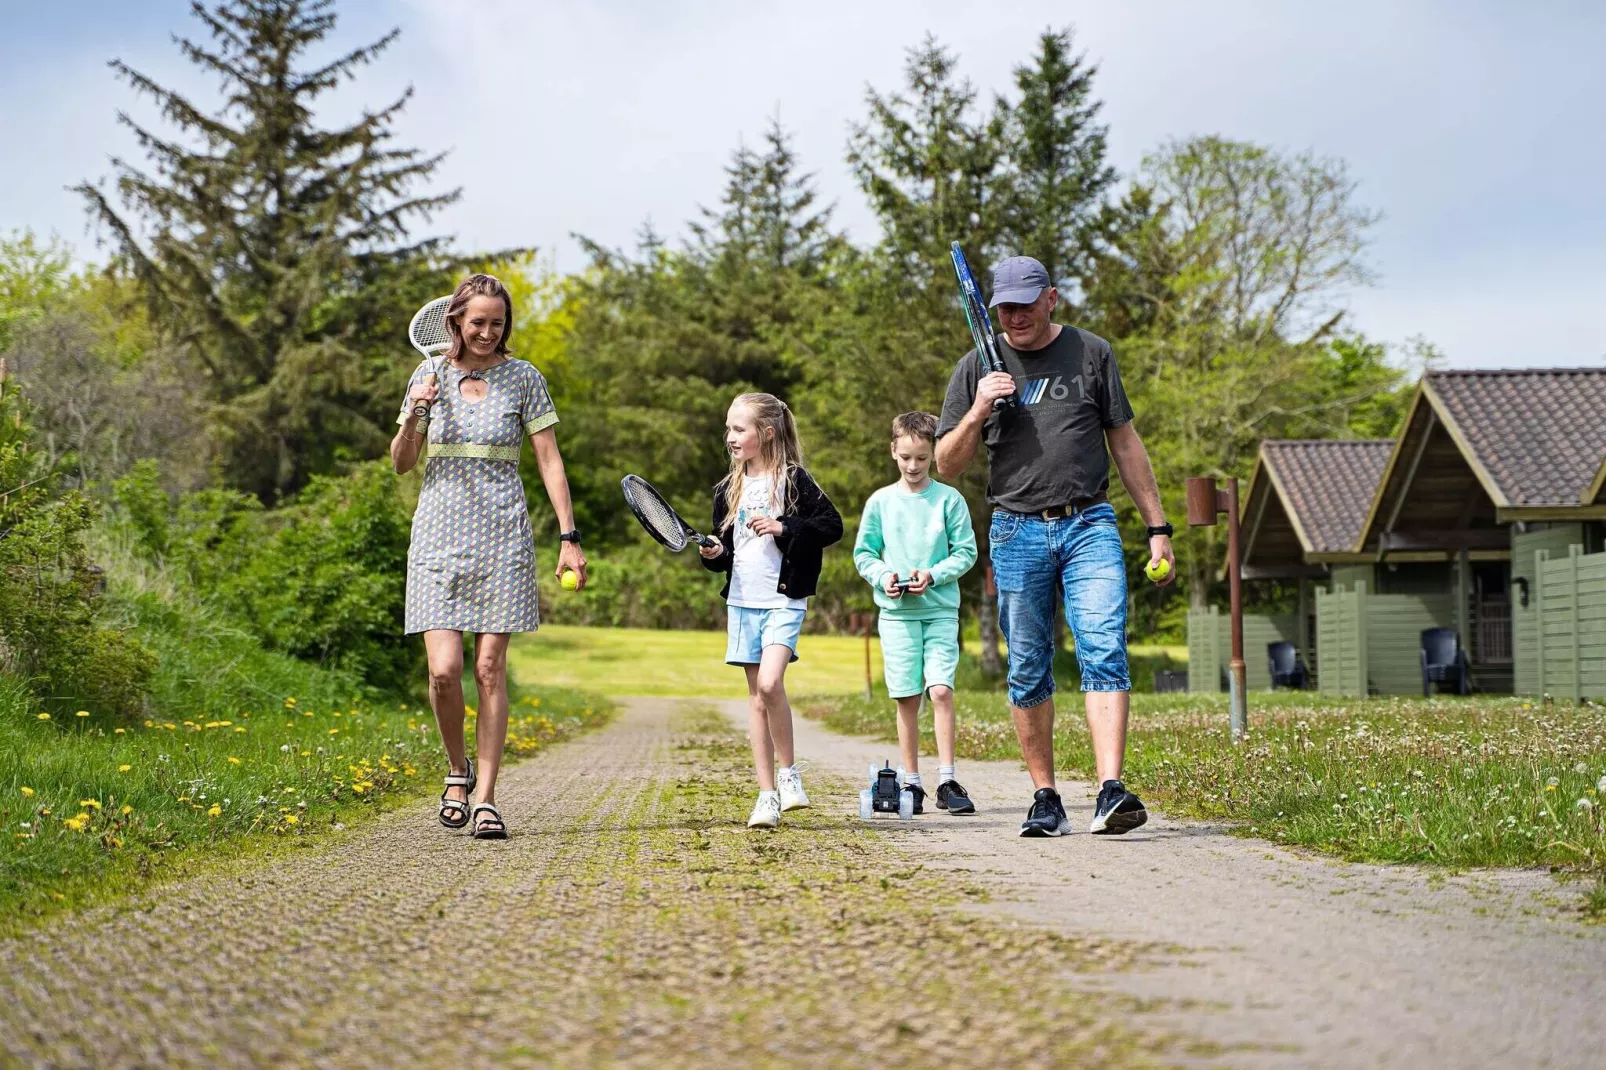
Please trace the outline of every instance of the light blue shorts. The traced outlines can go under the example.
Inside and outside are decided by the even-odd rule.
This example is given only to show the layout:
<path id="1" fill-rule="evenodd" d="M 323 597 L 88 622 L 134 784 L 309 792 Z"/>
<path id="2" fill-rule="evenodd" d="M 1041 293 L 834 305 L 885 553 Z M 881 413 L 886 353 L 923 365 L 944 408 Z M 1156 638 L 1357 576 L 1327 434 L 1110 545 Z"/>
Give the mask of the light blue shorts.
<path id="1" fill-rule="evenodd" d="M 889 697 L 895 699 L 918 696 L 929 688 L 940 685 L 953 688 L 959 653 L 959 624 L 957 616 L 925 620 L 908 620 L 882 615 L 878 621 L 885 676 Z"/>
<path id="2" fill-rule="evenodd" d="M 761 663 L 763 648 L 779 644 L 793 651 L 789 661 L 798 661 L 796 650 L 800 633 L 806 614 L 804 609 L 778 608 L 763 609 L 732 606 L 728 605 L 728 638 L 726 662 L 733 665 L 756 665 Z"/>

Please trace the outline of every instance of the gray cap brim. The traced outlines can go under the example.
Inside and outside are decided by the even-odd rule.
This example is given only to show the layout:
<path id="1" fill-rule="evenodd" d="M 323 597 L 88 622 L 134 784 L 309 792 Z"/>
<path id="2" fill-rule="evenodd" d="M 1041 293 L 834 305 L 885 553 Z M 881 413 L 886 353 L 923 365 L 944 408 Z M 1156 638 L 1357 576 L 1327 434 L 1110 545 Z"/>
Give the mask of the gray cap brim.
<path id="1" fill-rule="evenodd" d="M 1046 287 L 1020 287 L 1009 289 L 1002 289 L 994 293 L 989 304 L 989 308 L 994 308 L 1003 303 L 1007 303 L 1027 305 L 1034 303 Z"/>

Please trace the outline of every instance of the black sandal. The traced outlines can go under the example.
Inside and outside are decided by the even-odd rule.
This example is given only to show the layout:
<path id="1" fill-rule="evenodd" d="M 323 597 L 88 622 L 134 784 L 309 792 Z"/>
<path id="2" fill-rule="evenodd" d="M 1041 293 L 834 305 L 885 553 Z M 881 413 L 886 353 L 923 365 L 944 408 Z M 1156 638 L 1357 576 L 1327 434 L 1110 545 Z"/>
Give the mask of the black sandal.
<path id="1" fill-rule="evenodd" d="M 461 830 L 469 824 L 471 817 L 468 799 L 477 785 L 477 778 L 472 758 L 465 758 L 469 771 L 465 774 L 449 773 L 444 779 L 445 789 L 442 793 L 439 814 L 440 823 L 445 827 L 452 830 Z M 464 788 L 465 800 L 447 799 L 447 792 L 454 787 Z"/>
<path id="2" fill-rule="evenodd" d="M 494 805 L 483 803 L 472 806 L 472 819 L 474 823 L 473 838 L 487 840 L 504 840 L 508 838 L 507 829 L 498 809 Z M 479 820 L 481 813 L 487 813 L 491 816 L 485 821 Z"/>

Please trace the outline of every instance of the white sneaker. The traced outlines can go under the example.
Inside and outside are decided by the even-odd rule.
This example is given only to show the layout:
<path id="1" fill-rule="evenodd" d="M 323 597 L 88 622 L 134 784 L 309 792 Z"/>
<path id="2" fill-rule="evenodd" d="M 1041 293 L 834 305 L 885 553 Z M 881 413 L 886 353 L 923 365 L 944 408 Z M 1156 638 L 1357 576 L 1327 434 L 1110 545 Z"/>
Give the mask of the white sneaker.
<path id="1" fill-rule="evenodd" d="M 780 808 L 783 812 L 807 808 L 811 805 L 803 786 L 800 774 L 794 769 L 790 771 L 782 770 L 778 776 L 778 786 L 780 802 Z"/>
<path id="2" fill-rule="evenodd" d="M 774 828 L 778 826 L 782 808 L 779 796 L 773 793 L 761 792 L 758 800 L 747 823 L 748 828 Z"/>

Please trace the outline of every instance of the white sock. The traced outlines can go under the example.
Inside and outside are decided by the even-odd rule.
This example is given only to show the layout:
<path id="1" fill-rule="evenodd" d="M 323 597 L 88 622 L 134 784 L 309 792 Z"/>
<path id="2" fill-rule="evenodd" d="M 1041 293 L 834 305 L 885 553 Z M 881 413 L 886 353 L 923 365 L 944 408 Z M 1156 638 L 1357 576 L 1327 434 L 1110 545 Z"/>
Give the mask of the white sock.
<path id="1" fill-rule="evenodd" d="M 905 774 L 905 782 L 907 785 L 922 786 L 921 774 L 917 772 Z"/>
<path id="2" fill-rule="evenodd" d="M 939 786 L 943 783 L 949 782 L 955 780 L 955 766 L 951 765 L 939 765 Z"/>
<path id="3" fill-rule="evenodd" d="M 761 789 L 759 796 L 760 801 L 763 801 L 767 796 L 778 800 L 779 796 L 778 790 L 772 789 Z"/>
<path id="4" fill-rule="evenodd" d="M 778 768 L 777 773 L 778 776 L 793 776 L 797 775 L 796 765 Z"/>

